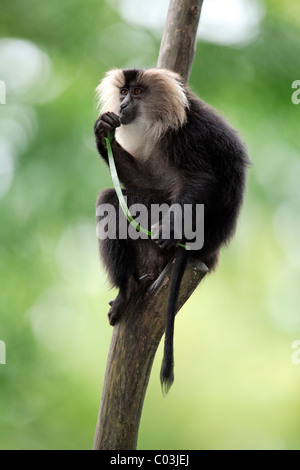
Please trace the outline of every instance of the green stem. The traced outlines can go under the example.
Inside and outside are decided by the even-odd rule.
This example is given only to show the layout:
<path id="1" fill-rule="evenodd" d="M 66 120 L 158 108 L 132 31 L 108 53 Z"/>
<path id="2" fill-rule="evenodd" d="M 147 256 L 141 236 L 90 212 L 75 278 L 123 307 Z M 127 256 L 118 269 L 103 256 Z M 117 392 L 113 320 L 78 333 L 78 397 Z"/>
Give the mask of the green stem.
<path id="1" fill-rule="evenodd" d="M 111 142 L 114 136 L 114 132 L 110 132 L 108 136 L 105 140 L 108 156 L 109 163 L 111 175 L 115 190 L 121 207 L 128 221 L 136 230 L 141 232 L 151 237 L 152 239 L 152 233 L 144 228 L 139 224 L 137 224 L 131 214 L 127 205 L 121 189 L 119 180 L 114 160 L 113 153 L 111 147 Z M 182 247 L 188 250 L 190 248 L 183 244 L 178 243 L 177 245 Z"/>

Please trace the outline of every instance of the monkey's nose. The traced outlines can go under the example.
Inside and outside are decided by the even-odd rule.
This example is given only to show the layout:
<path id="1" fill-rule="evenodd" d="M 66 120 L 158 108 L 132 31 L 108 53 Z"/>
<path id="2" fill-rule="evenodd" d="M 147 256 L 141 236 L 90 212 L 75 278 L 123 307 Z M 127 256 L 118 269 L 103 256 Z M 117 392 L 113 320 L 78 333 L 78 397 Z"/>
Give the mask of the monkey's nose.
<path id="1" fill-rule="evenodd" d="M 129 102 L 124 101 L 120 104 L 119 108 L 119 112 L 121 112 L 127 107 L 128 103 Z"/>
<path id="2" fill-rule="evenodd" d="M 130 93 L 128 93 L 125 98 L 121 101 L 119 108 L 119 112 L 121 113 L 126 107 L 127 109 L 128 104 L 131 103 L 131 98 Z"/>

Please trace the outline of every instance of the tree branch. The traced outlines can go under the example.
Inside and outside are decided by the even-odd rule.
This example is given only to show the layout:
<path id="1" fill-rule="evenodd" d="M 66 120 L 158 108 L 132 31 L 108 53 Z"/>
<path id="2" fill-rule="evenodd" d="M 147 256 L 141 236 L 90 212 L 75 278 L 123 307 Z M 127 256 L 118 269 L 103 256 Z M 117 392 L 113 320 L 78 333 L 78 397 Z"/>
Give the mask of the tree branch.
<path id="1" fill-rule="evenodd" d="M 193 62 L 196 46 L 196 37 L 197 29 L 200 17 L 203 0 L 170 0 L 168 13 L 165 27 L 161 43 L 157 66 L 160 68 L 167 68 L 177 72 L 188 82 Z"/>
<path id="2" fill-rule="evenodd" d="M 108 358 L 106 371 L 94 444 L 94 449 L 109 450 L 131 450 L 136 448 L 140 419 L 145 395 L 155 354 L 165 328 L 165 322 L 169 283 L 174 261 L 169 263 L 157 281 L 145 292 L 139 292 L 132 300 L 120 322 L 114 328 Z M 195 265 L 189 264 L 183 277 L 177 310 L 178 311 L 195 289 L 208 270 L 203 262 Z"/>
<path id="3" fill-rule="evenodd" d="M 140 419 L 146 391 L 155 354 L 165 329 L 165 324 L 169 284 L 174 261 L 168 264 L 158 279 L 152 286 L 145 291 L 138 291 L 124 312 L 119 323 L 114 326 L 107 364 L 93 448 L 95 450 L 131 450 L 136 449 Z M 162 42 L 157 67 L 169 68 L 180 74 L 187 81 L 191 70 L 195 51 L 196 33 L 203 0 L 170 0 L 170 5 Z M 177 312 L 191 295 L 209 269 L 202 263 L 188 265 L 183 278 L 177 308 Z"/>

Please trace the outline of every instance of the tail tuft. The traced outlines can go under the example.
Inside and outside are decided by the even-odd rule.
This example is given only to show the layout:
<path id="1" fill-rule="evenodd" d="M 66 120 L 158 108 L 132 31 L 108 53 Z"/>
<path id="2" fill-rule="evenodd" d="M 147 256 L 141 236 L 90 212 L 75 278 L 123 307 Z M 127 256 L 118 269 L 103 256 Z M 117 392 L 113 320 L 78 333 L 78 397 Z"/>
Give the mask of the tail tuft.
<path id="1" fill-rule="evenodd" d="M 173 357 L 169 358 L 171 359 L 166 359 L 165 356 L 164 356 L 161 368 L 160 377 L 161 386 L 163 395 L 164 396 L 167 394 L 172 385 L 174 381 L 174 371 L 173 373 L 174 368 Z"/>

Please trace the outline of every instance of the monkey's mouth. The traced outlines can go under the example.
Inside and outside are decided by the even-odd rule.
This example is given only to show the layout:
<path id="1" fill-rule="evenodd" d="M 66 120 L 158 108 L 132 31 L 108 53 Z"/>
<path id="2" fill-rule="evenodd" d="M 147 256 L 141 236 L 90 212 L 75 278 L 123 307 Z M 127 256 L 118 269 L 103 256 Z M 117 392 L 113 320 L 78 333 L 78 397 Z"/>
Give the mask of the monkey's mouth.
<path id="1" fill-rule="evenodd" d="M 135 114 L 133 110 L 128 110 L 125 108 L 121 113 L 119 109 L 119 116 L 120 122 L 122 125 L 126 125 L 129 124 L 134 121 L 135 117 Z"/>

